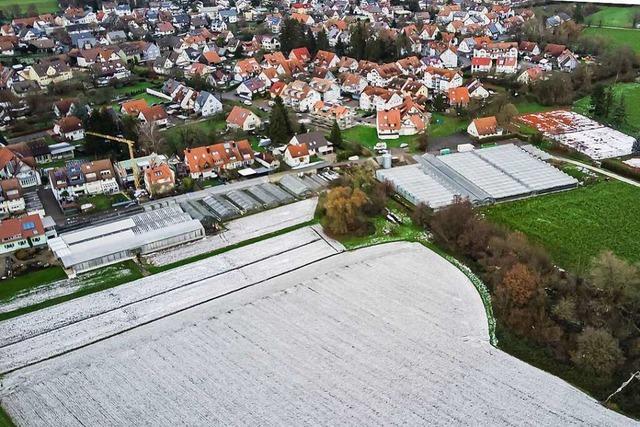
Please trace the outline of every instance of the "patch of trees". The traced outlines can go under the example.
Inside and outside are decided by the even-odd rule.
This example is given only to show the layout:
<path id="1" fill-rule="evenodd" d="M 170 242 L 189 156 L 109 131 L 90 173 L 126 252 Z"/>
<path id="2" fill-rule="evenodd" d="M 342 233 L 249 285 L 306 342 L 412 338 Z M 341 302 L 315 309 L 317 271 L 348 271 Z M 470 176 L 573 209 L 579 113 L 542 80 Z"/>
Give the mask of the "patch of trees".
<path id="1" fill-rule="evenodd" d="M 288 18 L 283 21 L 280 33 L 281 50 L 286 56 L 293 49 L 306 46 L 308 41 L 307 36 L 307 31 L 305 31 L 305 26 L 296 20 L 291 18 Z"/>
<path id="2" fill-rule="evenodd" d="M 462 200 L 433 214 L 423 206 L 417 207 L 412 217 L 416 225 L 429 226 L 437 243 L 469 263 L 483 279 L 491 292 L 493 308 L 500 328 L 542 348 L 556 361 L 574 367 L 577 376 L 591 387 L 590 391 L 602 400 L 640 367 L 640 268 L 606 251 L 595 258 L 586 270 L 574 275 L 556 268 L 544 249 L 529 242 L 523 234 L 509 231 L 486 220 L 476 213 L 469 202 Z M 640 384 L 632 384 L 614 399 L 625 410 L 636 415 L 640 414 Z"/>
<path id="3" fill-rule="evenodd" d="M 375 62 L 393 62 L 408 54 L 410 49 L 410 41 L 404 33 L 400 34 L 396 37 L 392 37 L 386 32 L 378 32 L 377 34 L 372 31 L 368 23 L 360 22 L 351 27 L 350 36 L 350 45 L 346 53 L 358 60 L 367 60 Z"/>
<path id="4" fill-rule="evenodd" d="M 540 103 L 544 105 L 567 105 L 573 102 L 575 95 L 570 75 L 562 72 L 553 72 L 547 78 L 539 80 L 533 85 L 532 90 L 538 101 Z"/>
<path id="5" fill-rule="evenodd" d="M 606 86 L 602 84 L 597 84 L 593 89 L 591 95 L 591 105 L 590 112 L 595 118 L 611 124 L 615 127 L 623 127 L 626 123 L 626 104 L 624 94 L 622 94 L 616 98 L 614 94 L 611 86 Z"/>
<path id="6" fill-rule="evenodd" d="M 380 215 L 385 209 L 389 195 L 394 191 L 388 184 L 377 181 L 374 177 L 371 168 L 364 166 L 358 166 L 351 169 L 348 174 L 342 175 L 340 179 L 333 183 L 331 188 L 321 199 L 318 205 L 318 211 L 324 230 L 331 235 L 337 237 L 349 235 L 362 236 L 372 233 L 375 229 L 372 221 L 374 217 Z"/>

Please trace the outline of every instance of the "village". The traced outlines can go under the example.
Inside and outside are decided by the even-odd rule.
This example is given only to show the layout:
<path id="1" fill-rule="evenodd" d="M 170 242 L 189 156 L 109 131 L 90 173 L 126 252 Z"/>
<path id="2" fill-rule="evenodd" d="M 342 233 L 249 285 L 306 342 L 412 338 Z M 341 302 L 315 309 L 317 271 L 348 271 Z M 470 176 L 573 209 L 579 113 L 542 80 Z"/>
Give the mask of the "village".
<path id="1" fill-rule="evenodd" d="M 502 350 L 546 371 L 551 359 L 580 373 L 551 372 L 600 400 L 639 369 L 636 291 L 571 295 L 570 286 L 599 279 L 594 269 L 611 254 L 627 286 L 640 287 L 638 239 L 621 231 L 635 219 L 640 171 L 640 8 L 573 2 L 431 0 L 295 1 L 268 0 L 130 1 L 39 0 L 30 4 L 0 0 L 0 326 L 78 301 L 198 265 L 203 275 L 192 283 L 211 279 L 215 269 L 202 260 L 225 263 L 225 252 L 249 253 L 252 246 L 290 235 L 284 257 L 298 255 L 296 243 L 323 247 L 301 257 L 291 271 L 307 272 L 306 256 L 311 264 L 382 243 L 409 241 L 454 258 L 481 296 L 490 323 L 490 343 L 503 342 Z M 606 367 L 577 356 L 582 336 L 593 329 L 606 336 L 594 338 L 614 360 Z M 589 318 L 586 299 L 607 296 L 624 308 L 617 317 Z M 512 267 L 533 288 L 522 301 L 501 291 Z M 630 417 L 640 417 L 638 394 L 624 390 L 612 408 Z M 11 359 L 2 375 L 48 359 Z M 21 424 L 53 423 L 7 409 Z M 0 350 L 21 344 L 7 337 Z M 189 304 L 205 304 L 204 296 L 188 298 Z M 601 380 L 586 381 L 588 371 Z M 152 289 L 146 298 L 162 298 Z"/>

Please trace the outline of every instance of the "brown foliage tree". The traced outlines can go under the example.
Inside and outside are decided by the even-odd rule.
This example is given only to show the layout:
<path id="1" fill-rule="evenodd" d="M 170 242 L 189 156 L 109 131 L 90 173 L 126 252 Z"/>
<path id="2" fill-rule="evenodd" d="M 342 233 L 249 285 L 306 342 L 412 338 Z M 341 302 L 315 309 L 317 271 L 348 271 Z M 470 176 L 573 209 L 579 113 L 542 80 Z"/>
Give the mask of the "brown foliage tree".
<path id="1" fill-rule="evenodd" d="M 535 272 L 530 270 L 528 266 L 522 263 L 517 263 L 507 271 L 500 285 L 496 290 L 496 294 L 500 299 L 504 299 L 508 305 L 524 306 L 531 300 L 536 293 L 540 283 L 540 276 Z"/>
<path id="2" fill-rule="evenodd" d="M 359 189 L 352 189 L 348 187 L 336 187 L 329 191 L 324 204 L 325 214 L 323 221 L 323 226 L 330 234 L 337 235 L 344 235 L 352 232 L 356 232 L 362 228 L 365 222 L 363 218 L 362 208 L 368 203 L 368 199 L 364 192 Z"/>
<path id="3" fill-rule="evenodd" d="M 423 203 L 419 203 L 414 209 L 411 214 L 411 219 L 414 225 L 422 228 L 426 228 L 432 218 L 434 213 L 433 209 L 428 206 L 427 204 Z"/>

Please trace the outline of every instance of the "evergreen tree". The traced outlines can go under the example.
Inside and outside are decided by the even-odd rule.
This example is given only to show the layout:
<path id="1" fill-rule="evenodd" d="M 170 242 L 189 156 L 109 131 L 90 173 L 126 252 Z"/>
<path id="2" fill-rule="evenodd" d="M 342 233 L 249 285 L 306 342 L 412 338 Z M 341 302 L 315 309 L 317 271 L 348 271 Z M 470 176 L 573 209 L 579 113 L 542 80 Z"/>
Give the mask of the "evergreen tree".
<path id="1" fill-rule="evenodd" d="M 624 95 L 621 95 L 617 103 L 613 108 L 612 113 L 612 123 L 617 127 L 621 127 L 625 125 L 626 121 L 626 110 L 625 99 Z"/>
<path id="2" fill-rule="evenodd" d="M 333 145 L 335 150 L 340 149 L 343 147 L 343 141 L 341 131 L 337 123 L 338 122 L 334 120 L 334 122 L 328 139 Z"/>
<path id="3" fill-rule="evenodd" d="M 304 123 L 300 123 L 298 131 L 299 134 L 307 133 L 308 131 Z"/>
<path id="4" fill-rule="evenodd" d="M 581 23 L 584 21 L 584 16 L 582 6 L 580 3 L 578 3 L 575 8 L 574 17 L 575 22 L 580 24 Z"/>
<path id="5" fill-rule="evenodd" d="M 368 32 L 368 28 L 365 23 L 360 22 L 355 25 L 351 31 L 350 44 L 351 42 L 351 54 L 355 59 L 360 60 L 365 58 L 365 53 L 369 36 Z"/>
<path id="6" fill-rule="evenodd" d="M 293 134 L 291 127 L 291 125 L 286 108 L 283 103 L 282 98 L 278 96 L 275 99 L 275 104 L 271 112 L 269 127 L 269 136 L 274 144 L 279 145 L 286 144 Z"/>
<path id="7" fill-rule="evenodd" d="M 441 92 L 434 97 L 433 102 L 433 109 L 438 112 L 443 112 L 446 108 L 446 101 L 445 97 Z"/>
<path id="8" fill-rule="evenodd" d="M 304 46 L 307 42 L 303 26 L 296 20 L 288 18 L 284 20 L 281 30 L 280 35 L 281 50 L 287 56 L 291 50 L 298 47 Z"/>
<path id="9" fill-rule="evenodd" d="M 598 84 L 594 86 L 591 96 L 591 106 L 590 110 L 593 115 L 597 118 L 605 118 L 608 107 L 606 106 L 607 100 L 607 92 L 606 87 L 602 84 Z"/>
<path id="10" fill-rule="evenodd" d="M 408 54 L 411 45 L 410 41 L 407 36 L 403 31 L 396 39 L 396 56 L 399 58 L 403 57 L 404 55 Z"/>
<path id="11" fill-rule="evenodd" d="M 330 48 L 328 38 L 326 33 L 324 29 L 322 29 L 318 34 L 316 41 L 317 49 L 319 50 L 323 50 L 328 51 Z"/>
<path id="12" fill-rule="evenodd" d="M 314 56 L 317 52 L 318 48 L 317 46 L 316 39 L 311 29 L 307 29 L 306 40 L 306 46 L 312 56 Z"/>
<path id="13" fill-rule="evenodd" d="M 342 40 L 343 39 L 338 39 L 338 40 L 335 47 L 335 53 L 340 57 L 342 57 L 345 53 L 345 46 Z"/>

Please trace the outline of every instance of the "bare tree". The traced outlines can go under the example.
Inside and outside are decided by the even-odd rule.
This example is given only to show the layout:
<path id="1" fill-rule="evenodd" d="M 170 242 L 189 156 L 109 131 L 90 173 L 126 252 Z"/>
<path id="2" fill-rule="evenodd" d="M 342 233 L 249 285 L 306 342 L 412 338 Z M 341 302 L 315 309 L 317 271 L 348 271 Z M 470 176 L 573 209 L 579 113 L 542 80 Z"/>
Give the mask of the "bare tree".
<path id="1" fill-rule="evenodd" d="M 157 153 L 161 151 L 165 144 L 165 140 L 155 122 L 144 122 L 139 124 L 138 128 L 139 134 L 139 142 L 141 150 L 146 154 Z"/>

